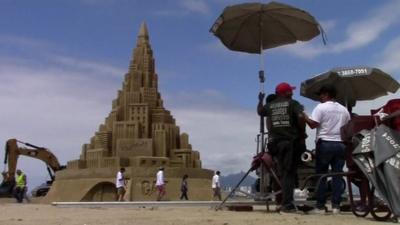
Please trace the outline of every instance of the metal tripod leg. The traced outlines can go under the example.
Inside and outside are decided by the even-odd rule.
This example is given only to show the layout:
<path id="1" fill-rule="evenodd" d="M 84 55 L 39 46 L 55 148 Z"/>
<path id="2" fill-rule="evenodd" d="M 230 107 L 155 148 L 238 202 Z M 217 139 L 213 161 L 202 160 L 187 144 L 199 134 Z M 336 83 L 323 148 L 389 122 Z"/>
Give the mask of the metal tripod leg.
<path id="1" fill-rule="evenodd" d="M 224 204 L 228 199 L 236 190 L 248 175 L 252 170 L 252 168 L 250 168 L 238 183 L 232 190 L 224 199 L 215 209 L 216 210 L 222 209 L 222 207 Z"/>
<path id="2" fill-rule="evenodd" d="M 232 196 L 232 195 L 236 190 L 249 174 L 251 172 L 254 170 L 254 167 L 251 167 L 236 185 L 232 190 L 224 199 L 215 209 L 216 210 L 222 209 L 222 207 L 228 199 L 228 198 Z M 281 189 L 282 189 L 282 186 L 279 179 L 273 169 L 271 168 L 260 158 L 259 160 L 261 160 L 261 164 L 260 164 L 262 168 L 263 169 L 267 170 L 272 176 L 275 180 Z M 267 196 L 267 198 L 265 198 L 266 203 L 267 211 L 269 211 L 269 207 L 268 200 L 274 196 L 281 193 L 281 191 L 277 191 L 277 192 L 267 195 L 265 194 L 263 195 L 264 197 Z M 260 189 L 263 188 L 265 187 L 260 187 Z"/>

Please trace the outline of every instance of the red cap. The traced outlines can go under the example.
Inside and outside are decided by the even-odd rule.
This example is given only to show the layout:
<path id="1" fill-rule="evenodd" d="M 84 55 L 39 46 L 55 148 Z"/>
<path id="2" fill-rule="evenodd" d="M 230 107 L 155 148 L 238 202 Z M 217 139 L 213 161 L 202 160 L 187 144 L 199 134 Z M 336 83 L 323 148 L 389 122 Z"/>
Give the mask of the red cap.
<path id="1" fill-rule="evenodd" d="M 282 83 L 281 83 L 276 86 L 275 93 L 279 95 L 280 95 L 288 91 L 290 91 L 290 92 L 295 89 L 297 88 L 294 86 L 292 86 L 285 82 L 284 82 Z"/>

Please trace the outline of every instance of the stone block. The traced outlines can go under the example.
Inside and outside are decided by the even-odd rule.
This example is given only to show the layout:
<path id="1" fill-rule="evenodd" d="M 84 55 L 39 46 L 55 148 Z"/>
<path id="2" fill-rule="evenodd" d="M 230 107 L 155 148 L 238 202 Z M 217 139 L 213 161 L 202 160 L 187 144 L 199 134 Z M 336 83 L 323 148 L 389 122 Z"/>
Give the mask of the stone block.
<path id="1" fill-rule="evenodd" d="M 154 156 L 159 157 L 166 157 L 167 155 L 167 149 L 166 136 L 166 132 L 163 130 L 158 130 L 154 131 Z"/>
<path id="2" fill-rule="evenodd" d="M 171 159 L 170 162 L 170 166 L 173 167 L 183 167 L 183 163 L 182 160 L 178 159 Z"/>
<path id="3" fill-rule="evenodd" d="M 121 121 L 117 122 L 114 122 L 113 131 L 112 136 L 113 134 L 112 145 L 113 151 L 113 155 L 115 155 L 116 146 L 117 144 L 117 140 L 121 139 L 122 138 L 139 138 L 139 131 L 140 123 L 137 121 Z"/>
<path id="4" fill-rule="evenodd" d="M 100 167 L 105 168 L 111 168 L 128 167 L 129 165 L 129 160 L 128 158 L 114 157 L 105 157 L 101 160 Z"/>
<path id="5" fill-rule="evenodd" d="M 87 160 L 86 161 L 86 167 L 89 168 L 100 168 L 100 160 L 98 159 L 89 159 Z"/>
<path id="6" fill-rule="evenodd" d="M 195 160 L 194 163 L 194 168 L 202 168 L 202 164 L 201 160 Z"/>
<path id="7" fill-rule="evenodd" d="M 125 157 L 146 156 L 152 156 L 153 154 L 153 143 L 152 139 L 131 139 L 123 138 L 125 139 L 121 139 L 117 140 L 116 153 L 116 155 L 121 157 Z"/>
<path id="8" fill-rule="evenodd" d="M 184 148 L 188 149 L 189 147 L 189 137 L 187 133 L 182 133 L 180 136 L 180 148 Z"/>
<path id="9" fill-rule="evenodd" d="M 67 169 L 82 169 L 86 168 L 86 162 L 83 160 L 71 160 L 73 161 L 68 161 L 67 164 Z"/>
<path id="10" fill-rule="evenodd" d="M 100 159 L 104 157 L 107 157 L 108 156 L 108 152 L 107 150 L 102 148 L 97 148 L 99 149 L 88 149 L 86 152 L 86 158 L 87 160 L 96 159 Z"/>
<path id="11" fill-rule="evenodd" d="M 139 157 L 131 158 L 134 162 L 135 160 L 134 164 L 139 167 L 158 167 L 162 166 L 165 167 L 169 166 L 170 161 L 168 158 L 164 157 L 151 157 L 137 156 Z"/>

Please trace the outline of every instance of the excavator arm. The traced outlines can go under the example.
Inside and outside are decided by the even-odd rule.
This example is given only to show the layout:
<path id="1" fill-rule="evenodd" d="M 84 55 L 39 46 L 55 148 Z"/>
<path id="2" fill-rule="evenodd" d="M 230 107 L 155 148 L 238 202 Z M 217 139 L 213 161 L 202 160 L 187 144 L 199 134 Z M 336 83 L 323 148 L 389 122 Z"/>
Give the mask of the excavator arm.
<path id="1" fill-rule="evenodd" d="M 53 181 L 54 177 L 53 173 L 64 168 L 64 166 L 61 166 L 58 160 L 54 154 L 49 150 L 45 148 L 36 146 L 31 144 L 22 142 L 15 139 L 9 139 L 6 144 L 5 158 L 4 163 L 7 164 L 8 162 L 8 180 L 15 180 L 15 175 L 16 169 L 19 156 L 22 155 L 41 160 L 47 165 L 50 176 Z M 19 147 L 17 143 L 19 143 L 32 148 Z"/>

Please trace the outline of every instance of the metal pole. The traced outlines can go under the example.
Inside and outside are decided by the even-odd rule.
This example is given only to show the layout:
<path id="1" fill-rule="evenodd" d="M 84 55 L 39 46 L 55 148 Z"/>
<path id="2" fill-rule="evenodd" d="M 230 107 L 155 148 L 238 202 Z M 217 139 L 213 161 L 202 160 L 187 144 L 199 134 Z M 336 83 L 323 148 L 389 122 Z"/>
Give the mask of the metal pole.
<path id="1" fill-rule="evenodd" d="M 252 170 L 252 168 L 250 168 L 237 184 L 232 190 L 219 205 L 219 206 L 216 207 L 215 210 L 221 209 L 224 204 L 227 200 L 236 190 L 245 179 Z"/>
<path id="2" fill-rule="evenodd" d="M 262 31 L 263 25 L 261 16 L 260 14 L 259 28 L 260 48 L 260 69 L 259 74 L 260 88 L 260 92 L 264 94 L 264 87 L 265 77 L 264 70 L 263 49 L 263 38 Z M 266 193 L 265 194 L 266 180 L 266 169 L 263 167 L 261 167 L 260 176 L 260 193 L 261 197 L 264 197 Z M 261 114 L 260 117 L 260 125 L 261 145 L 261 152 L 263 153 L 265 152 L 264 131 L 264 118 Z"/>

